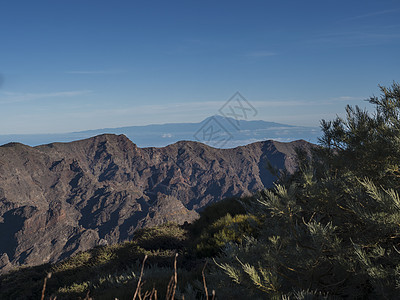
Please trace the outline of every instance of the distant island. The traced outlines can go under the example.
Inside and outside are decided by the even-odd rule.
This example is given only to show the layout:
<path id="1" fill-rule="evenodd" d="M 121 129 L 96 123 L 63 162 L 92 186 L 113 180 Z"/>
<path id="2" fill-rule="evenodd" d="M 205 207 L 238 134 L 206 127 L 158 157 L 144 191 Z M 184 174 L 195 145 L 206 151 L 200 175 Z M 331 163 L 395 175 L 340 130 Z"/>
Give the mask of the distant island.
<path id="1" fill-rule="evenodd" d="M 189 141 L 197 141 L 216 148 L 233 148 L 239 146 L 243 146 L 255 142 L 269 140 L 273 140 L 283 142 L 288 142 L 301 139 L 312 143 L 316 143 L 321 132 L 318 127 L 311 127 L 297 126 L 259 120 L 252 121 L 246 120 L 236 120 L 232 118 L 216 115 L 207 118 L 200 122 L 196 123 L 177 123 L 157 124 L 142 126 L 133 126 L 113 128 L 108 128 L 66 133 L 22 134 L 0 135 L 0 145 L 12 142 L 17 142 L 31 146 L 35 146 L 57 142 L 69 142 L 81 139 L 85 139 L 102 134 L 123 134 L 136 143 L 140 147 L 164 147 L 173 143 L 184 140 Z M 214 138 L 210 135 L 216 132 L 219 136 Z M 207 128 L 212 131 L 207 132 Z"/>

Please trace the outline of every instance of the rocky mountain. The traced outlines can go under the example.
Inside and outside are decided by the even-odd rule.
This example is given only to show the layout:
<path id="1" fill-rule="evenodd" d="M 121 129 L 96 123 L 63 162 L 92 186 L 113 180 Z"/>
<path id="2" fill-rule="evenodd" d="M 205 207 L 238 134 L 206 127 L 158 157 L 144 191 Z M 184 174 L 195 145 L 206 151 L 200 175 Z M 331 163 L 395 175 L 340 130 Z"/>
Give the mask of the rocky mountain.
<path id="1" fill-rule="evenodd" d="M 271 185 L 274 179 L 265 167 L 267 159 L 280 169 L 295 171 L 294 150 L 297 146 L 309 151 L 311 144 L 301 140 L 289 143 L 271 141 L 259 142 L 231 149 L 216 149 L 201 143 L 184 141 L 161 148 L 139 148 L 124 135 L 102 135 L 69 143 L 56 143 L 34 147 L 16 143 L 11 143 L 0 147 L 0 269 L 3 273 L 15 266 L 40 264 L 46 262 L 54 262 L 97 245 L 110 244 L 126 240 L 132 237 L 136 229 L 169 221 L 182 223 L 196 219 L 202 207 L 226 197 L 247 195 L 264 187 Z"/>

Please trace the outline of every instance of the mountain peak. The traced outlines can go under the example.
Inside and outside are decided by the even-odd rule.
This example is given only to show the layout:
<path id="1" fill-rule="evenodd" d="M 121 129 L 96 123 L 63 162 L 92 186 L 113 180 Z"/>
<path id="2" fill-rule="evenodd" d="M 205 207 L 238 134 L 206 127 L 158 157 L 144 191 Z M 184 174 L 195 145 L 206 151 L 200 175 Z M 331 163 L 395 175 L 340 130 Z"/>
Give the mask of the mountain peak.
<path id="1" fill-rule="evenodd" d="M 219 121 L 228 121 L 237 122 L 237 120 L 233 118 L 224 116 L 218 114 L 214 114 L 216 115 L 213 115 L 204 119 L 204 120 L 200 122 L 203 123 L 212 119 L 215 119 Z"/>
<path id="2" fill-rule="evenodd" d="M 286 168 L 290 173 L 295 168 L 293 144 L 275 145 L 270 142 L 260 142 L 232 149 L 216 149 L 197 142 L 181 142 L 162 148 L 137 148 L 125 135 L 104 134 L 88 139 L 67 143 L 55 143 L 35 148 L 19 146 L 0 148 L 0 198 L 3 205 L 0 211 L 0 258 L 0 272 L 21 264 L 32 265 L 57 261 L 65 257 L 94 247 L 106 241 L 111 244 L 132 238 L 136 229 L 148 224 L 163 222 L 191 222 L 196 218 L 197 212 L 209 204 L 227 197 L 247 195 L 272 184 L 274 178 L 264 166 L 267 156 L 273 165 L 280 169 Z M 312 145 L 306 144 L 307 150 Z"/>

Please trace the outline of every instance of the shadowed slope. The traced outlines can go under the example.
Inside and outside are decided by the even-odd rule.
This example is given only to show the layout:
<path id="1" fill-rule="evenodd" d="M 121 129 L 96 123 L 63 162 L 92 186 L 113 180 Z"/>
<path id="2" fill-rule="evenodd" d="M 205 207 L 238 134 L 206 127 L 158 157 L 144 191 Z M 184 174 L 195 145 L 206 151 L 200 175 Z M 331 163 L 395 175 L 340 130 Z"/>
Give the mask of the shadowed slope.
<path id="1" fill-rule="evenodd" d="M 6 269 L 21 264 L 34 265 L 46 262 L 53 262 L 82 250 L 88 249 L 100 244 L 114 243 L 131 238 L 136 229 L 171 221 L 179 223 L 190 222 L 198 217 L 197 211 L 208 204 L 229 196 L 243 196 L 272 184 L 274 178 L 265 168 L 267 158 L 278 168 L 285 168 L 290 172 L 294 170 L 294 147 L 309 149 L 311 144 L 303 141 L 280 143 L 272 141 L 260 142 L 232 149 L 216 149 L 197 142 L 179 142 L 163 148 L 139 148 L 123 135 L 101 135 L 89 139 L 68 143 L 57 143 L 35 147 L 14 143 L 0 147 L 0 227 L 3 237 L 0 246 L 0 268 Z"/>

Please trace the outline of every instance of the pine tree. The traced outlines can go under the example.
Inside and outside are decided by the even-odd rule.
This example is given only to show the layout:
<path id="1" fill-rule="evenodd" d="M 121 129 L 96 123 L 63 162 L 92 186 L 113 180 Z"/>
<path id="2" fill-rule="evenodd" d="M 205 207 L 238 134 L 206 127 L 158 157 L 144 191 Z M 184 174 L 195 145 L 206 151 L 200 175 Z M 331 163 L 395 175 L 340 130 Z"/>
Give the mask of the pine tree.
<path id="1" fill-rule="evenodd" d="M 321 125 L 323 132 L 323 136 L 320 140 L 324 153 L 320 153 L 320 157 L 325 158 L 324 163 L 328 163 L 328 157 L 331 167 L 337 170 L 342 169 L 350 170 L 354 174 L 359 177 L 367 177 L 379 184 L 390 185 L 394 187 L 399 187 L 399 183 L 400 171 L 398 167 L 400 163 L 400 85 L 393 82 L 392 88 L 380 87 L 382 94 L 380 97 L 370 97 L 369 102 L 375 105 L 375 111 L 372 115 L 356 106 L 355 108 L 348 106 L 346 108 L 347 117 L 344 119 L 338 117 L 332 121 L 328 121 L 322 120 Z"/>
<path id="2" fill-rule="evenodd" d="M 400 135 L 400 85 L 395 83 L 389 88 L 381 87 L 382 95 L 368 99 L 377 108 L 372 115 L 358 107 L 346 106 L 347 118 L 321 122 L 323 134 L 320 147 L 316 148 L 311 159 L 299 152 L 299 170 L 291 179 L 283 180 L 272 189 L 261 192 L 252 203 L 246 203 L 248 213 L 256 214 L 263 222 L 257 239 L 247 238 L 240 244 L 231 243 L 226 246 L 222 255 L 214 260 L 217 267 L 214 274 L 215 289 L 229 288 L 249 298 L 270 298 L 285 299 L 289 298 L 304 299 L 308 297 L 317 298 L 345 297 L 356 298 L 396 298 L 400 291 L 400 199 L 399 195 Z"/>

